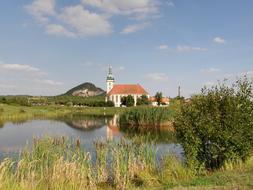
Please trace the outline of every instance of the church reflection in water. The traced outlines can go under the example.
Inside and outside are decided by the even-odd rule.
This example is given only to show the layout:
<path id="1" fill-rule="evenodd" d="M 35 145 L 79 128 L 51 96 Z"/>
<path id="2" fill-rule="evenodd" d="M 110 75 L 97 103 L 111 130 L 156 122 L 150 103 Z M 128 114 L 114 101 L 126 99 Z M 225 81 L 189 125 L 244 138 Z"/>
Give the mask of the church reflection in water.
<path id="1" fill-rule="evenodd" d="M 114 115 L 113 117 L 97 116 L 75 117 L 68 120 L 69 119 L 65 119 L 64 121 L 65 123 L 72 128 L 82 131 L 93 131 L 97 129 L 105 128 L 106 130 L 106 134 L 102 135 L 105 136 L 107 140 L 113 140 L 113 138 L 120 135 L 120 132 L 118 127 L 118 123 L 119 115 Z"/>
<path id="2" fill-rule="evenodd" d="M 107 135 L 107 140 L 113 140 L 114 135 L 115 136 L 118 136 L 120 134 L 118 124 L 119 115 L 114 115 L 114 117 L 107 122 L 106 121 L 107 125 L 107 133 L 106 137 Z"/>

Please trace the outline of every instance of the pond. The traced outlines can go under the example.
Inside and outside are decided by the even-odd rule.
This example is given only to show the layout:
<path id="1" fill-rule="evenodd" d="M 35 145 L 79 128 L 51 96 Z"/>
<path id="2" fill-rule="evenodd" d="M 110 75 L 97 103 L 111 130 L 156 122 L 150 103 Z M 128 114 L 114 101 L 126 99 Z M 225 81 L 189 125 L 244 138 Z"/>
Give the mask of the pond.
<path id="1" fill-rule="evenodd" d="M 103 140 L 101 141 L 112 140 L 118 141 L 123 138 L 131 141 L 132 138 L 136 138 L 145 139 L 145 143 L 149 143 L 149 139 L 155 142 L 155 146 L 156 150 L 159 155 L 168 154 L 173 154 L 180 158 L 182 157 L 182 147 L 176 143 L 175 139 L 172 137 L 171 132 L 163 131 L 158 131 L 147 134 L 133 133 L 128 133 L 121 131 L 117 125 L 117 116 L 112 117 L 102 116 L 71 115 L 63 118 L 59 118 L 52 120 L 32 120 L 12 123 L 10 122 L 4 123 L 0 128 L 0 159 L 12 155 L 18 155 L 21 150 L 29 144 L 32 144 L 34 138 L 39 138 L 47 136 L 52 137 L 67 137 L 69 140 L 80 139 L 82 145 L 86 150 L 91 151 L 93 150 L 93 142 L 97 140 Z"/>

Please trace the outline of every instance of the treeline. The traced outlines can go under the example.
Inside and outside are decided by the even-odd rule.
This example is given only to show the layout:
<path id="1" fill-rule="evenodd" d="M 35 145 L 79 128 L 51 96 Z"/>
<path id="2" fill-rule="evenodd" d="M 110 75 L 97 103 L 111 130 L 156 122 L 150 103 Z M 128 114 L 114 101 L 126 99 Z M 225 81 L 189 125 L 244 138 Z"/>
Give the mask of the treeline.
<path id="1" fill-rule="evenodd" d="M 52 105 L 71 106 L 78 106 L 99 107 L 113 107 L 114 103 L 110 101 L 105 102 L 105 96 L 85 97 L 67 96 L 63 95 L 65 96 L 36 97 L 28 96 L 0 96 L 0 103 L 11 105 L 30 106 L 41 106 Z"/>
<path id="2" fill-rule="evenodd" d="M 29 100 L 30 96 L 0 96 L 0 103 L 4 104 L 13 105 L 28 106 L 30 106 Z"/>

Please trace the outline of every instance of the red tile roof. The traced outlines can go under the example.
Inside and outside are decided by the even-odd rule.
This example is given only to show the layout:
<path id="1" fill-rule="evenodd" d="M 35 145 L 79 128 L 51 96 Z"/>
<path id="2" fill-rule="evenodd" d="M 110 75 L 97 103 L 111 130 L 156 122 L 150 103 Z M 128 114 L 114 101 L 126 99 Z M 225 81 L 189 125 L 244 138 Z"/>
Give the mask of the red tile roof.
<path id="1" fill-rule="evenodd" d="M 125 95 L 132 94 L 145 95 L 149 94 L 144 90 L 144 88 L 138 84 L 137 85 L 135 84 L 128 84 L 124 85 L 118 84 L 119 85 L 114 85 L 114 86 L 110 92 L 108 93 L 109 95 L 120 94 L 127 94 Z"/>

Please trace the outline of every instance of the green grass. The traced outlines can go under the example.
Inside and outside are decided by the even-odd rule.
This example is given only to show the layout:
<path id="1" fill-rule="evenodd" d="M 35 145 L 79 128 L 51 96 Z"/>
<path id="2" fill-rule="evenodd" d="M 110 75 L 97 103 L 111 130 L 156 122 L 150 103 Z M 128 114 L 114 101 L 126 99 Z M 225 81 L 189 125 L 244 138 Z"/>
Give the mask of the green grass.
<path id="1" fill-rule="evenodd" d="M 82 149 L 79 140 L 68 141 L 66 138 L 49 138 L 34 139 L 32 149 L 24 150 L 18 159 L 6 158 L 0 162 L 0 189 L 9 190 L 23 190 L 27 189 L 32 190 L 53 189 L 51 190 L 64 189 L 103 189 L 107 190 L 112 189 L 206 189 L 253 189 L 253 158 L 246 163 L 241 163 L 232 167 L 222 169 L 218 171 L 211 172 L 205 171 L 199 174 L 197 174 L 189 169 L 173 156 L 165 156 L 158 167 L 155 156 L 155 152 L 151 145 L 133 141 L 131 142 L 123 140 L 119 142 L 109 141 L 104 142 L 98 141 L 94 142 L 95 152 L 92 154 Z"/>
<path id="2" fill-rule="evenodd" d="M 2 123 L 6 121 L 17 121 L 31 119 L 41 119 L 45 118 L 49 119 L 51 118 L 55 118 L 68 115 L 71 114 L 78 113 L 86 115 L 113 115 L 117 113 L 121 113 L 125 109 L 123 108 L 119 108 L 109 107 L 105 108 L 101 107 L 80 107 L 74 108 L 76 107 L 58 106 L 33 106 L 29 107 L 25 106 L 19 106 L 3 104 L 0 104 L 0 124 L 2 121 Z"/>

